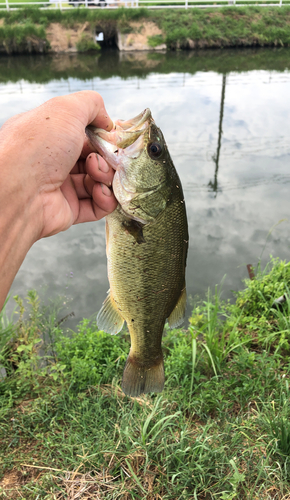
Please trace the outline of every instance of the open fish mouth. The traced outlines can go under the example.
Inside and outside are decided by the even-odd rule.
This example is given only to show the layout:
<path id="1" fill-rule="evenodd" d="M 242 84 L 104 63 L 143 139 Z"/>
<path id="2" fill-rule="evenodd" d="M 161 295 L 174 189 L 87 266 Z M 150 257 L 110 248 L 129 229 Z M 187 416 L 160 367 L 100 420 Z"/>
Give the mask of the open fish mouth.
<path id="1" fill-rule="evenodd" d="M 93 147 L 107 162 L 116 172 L 114 176 L 112 185 L 115 196 L 121 206 L 123 211 L 127 216 L 145 224 L 145 220 L 136 214 L 129 214 L 128 208 L 133 199 L 138 195 L 140 172 L 136 177 L 136 172 L 143 163 L 138 163 L 139 159 L 147 148 L 147 144 L 150 139 L 152 128 L 156 127 L 150 109 L 146 108 L 144 111 L 134 118 L 126 121 L 122 120 L 117 120 L 114 127 L 110 132 L 90 126 L 86 127 L 86 133 Z M 145 190 L 141 188 L 142 193 Z"/>
<path id="2" fill-rule="evenodd" d="M 105 145 L 103 141 L 119 148 L 125 149 L 134 144 L 137 140 L 149 127 L 153 120 L 150 109 L 146 108 L 145 110 L 134 118 L 127 120 L 117 120 L 114 125 L 113 129 L 109 132 L 102 129 L 91 126 L 86 127 L 86 133 L 92 144 L 100 154 L 104 155 L 104 147 Z M 108 145 L 107 149 L 112 150 Z M 139 142 L 137 146 L 141 145 Z"/>
<path id="3" fill-rule="evenodd" d="M 148 121 L 148 120 L 152 120 L 151 112 L 149 108 L 146 108 L 146 109 L 134 118 L 127 120 L 117 120 L 115 123 L 115 127 L 120 127 L 123 131 L 132 132 L 143 128 L 144 123 Z"/>

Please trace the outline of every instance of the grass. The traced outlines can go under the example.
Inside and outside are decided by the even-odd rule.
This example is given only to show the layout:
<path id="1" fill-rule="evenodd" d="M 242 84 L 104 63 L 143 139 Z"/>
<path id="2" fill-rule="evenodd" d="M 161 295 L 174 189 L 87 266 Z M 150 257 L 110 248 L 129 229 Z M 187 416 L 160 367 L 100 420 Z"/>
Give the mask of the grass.
<path id="1" fill-rule="evenodd" d="M 179 11 L 178 14 L 169 10 L 159 16 L 157 22 L 165 35 L 165 42 L 168 48 L 189 48 L 189 40 L 193 40 L 195 48 L 202 47 L 213 47 L 267 45 L 288 45 L 290 41 L 288 28 L 290 19 L 290 12 L 289 7 L 283 7 L 283 15 L 280 9 L 270 8 L 261 8 L 257 6 L 235 8 L 223 7 L 219 9 L 211 10 L 195 9 L 188 11 Z"/>
<path id="2" fill-rule="evenodd" d="M 43 52 L 47 51 L 49 44 L 46 39 L 46 33 L 44 27 L 35 25 L 30 21 L 28 21 L 24 24 L 20 24 L 15 26 L 9 25 L 0 26 L 0 47 L 4 48 L 8 55 L 14 52 Z"/>
<path id="3" fill-rule="evenodd" d="M 80 38 L 76 44 L 77 51 L 81 53 L 85 52 L 94 51 L 100 51 L 101 48 L 99 44 L 94 41 L 90 35 L 86 34 L 82 34 Z"/>
<path id="4" fill-rule="evenodd" d="M 0 493 L 4 499 L 69 499 L 86 498 L 167 500 L 176 499 L 287 499 L 290 483 L 290 453 L 289 352 L 290 348 L 289 299 L 277 309 L 272 307 L 274 300 L 289 291 L 290 264 L 273 259 L 266 270 L 256 269 L 256 279 L 246 282 L 246 288 L 236 294 L 235 303 L 223 302 L 219 290 L 196 303 L 187 329 L 166 330 L 163 345 L 165 356 L 166 383 L 164 393 L 132 398 L 126 397 L 119 387 L 128 349 L 127 331 L 112 337 L 97 330 L 96 325 L 88 320 L 83 320 L 76 333 L 64 331 L 58 308 L 43 307 L 35 292 L 29 292 L 26 302 L 16 297 L 18 320 L 11 322 L 2 310 L 0 318 L 1 333 L 0 356 L 2 379 L 0 383 Z"/>
<path id="5" fill-rule="evenodd" d="M 96 24 L 101 25 L 105 35 L 105 39 L 114 37 L 117 30 L 124 32 L 134 31 L 131 25 L 132 21 L 138 21 L 142 23 L 149 21 L 156 23 L 162 31 L 162 36 L 149 38 L 149 43 L 153 48 L 161 42 L 166 43 L 168 49 L 172 50 L 194 48 L 253 46 L 290 46 L 290 6 L 276 7 L 262 7 L 252 5 L 244 7 L 228 7 L 201 9 L 162 9 L 152 10 L 144 8 L 92 9 L 74 8 L 64 11 L 53 8 L 41 11 L 36 8 L 25 8 L 8 12 L 0 8 L 0 19 L 5 20 L 2 29 L 2 35 L 10 40 L 11 36 L 9 31 L 5 31 L 9 26 L 11 31 L 15 31 L 15 41 L 20 35 L 19 30 L 25 28 L 27 32 L 26 37 L 29 37 L 29 29 L 32 35 L 42 40 L 41 46 L 43 50 L 43 31 L 38 36 L 35 30 L 45 30 L 51 22 L 58 22 L 68 29 L 82 23 L 88 22 L 92 32 Z M 17 43 L 13 42 L 13 51 L 17 52 Z M 1 38 L 0 47 L 5 48 Z M 20 51 L 24 49 L 20 42 Z M 88 49 L 93 48 L 90 43 Z M 81 50 L 85 49 L 84 43 Z"/>

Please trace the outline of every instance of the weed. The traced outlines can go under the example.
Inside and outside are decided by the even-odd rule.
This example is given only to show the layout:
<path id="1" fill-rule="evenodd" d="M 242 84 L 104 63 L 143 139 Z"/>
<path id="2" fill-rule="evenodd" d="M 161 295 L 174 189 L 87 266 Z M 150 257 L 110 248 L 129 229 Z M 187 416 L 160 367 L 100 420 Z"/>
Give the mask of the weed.
<path id="1" fill-rule="evenodd" d="M 144 8 L 134 9 L 127 8 L 111 9 L 70 9 L 63 11 L 56 9 L 51 9 L 44 11 L 34 8 L 25 8 L 7 12 L 4 9 L 0 10 L 0 18 L 4 18 L 4 24 L 0 30 L 0 43 L 8 53 L 26 51 L 48 51 L 48 44 L 46 39 L 45 30 L 51 22 L 58 22 L 67 27 L 72 27 L 81 22 L 87 22 L 92 30 L 98 24 L 102 24 L 106 32 L 114 34 L 118 28 L 123 33 L 128 33 L 137 29 L 131 26 L 131 21 L 140 21 L 143 25 L 146 20 L 156 23 L 162 31 L 162 35 L 148 38 L 152 48 L 164 41 L 169 49 L 189 48 L 194 40 L 194 47 L 222 47 L 267 45 L 272 46 L 288 46 L 290 42 L 289 28 L 290 18 L 290 6 L 284 6 L 280 8 L 248 6 L 249 7 L 210 9 L 156 9 L 152 10 Z M 97 48 L 86 37 L 78 43 L 80 52 Z"/>
<path id="2" fill-rule="evenodd" d="M 153 48 L 158 47 L 156 46 L 160 45 L 164 43 L 163 35 L 153 35 L 155 36 L 150 36 L 147 41 L 149 46 Z"/>
<path id="3" fill-rule="evenodd" d="M 7 375 L 0 383 L 0 450 L 1 464 L 0 491 L 6 483 L 5 494 L 12 499 L 15 492 L 25 498 L 65 498 L 82 492 L 91 498 L 96 496 L 110 500 L 117 498 L 161 498 L 167 500 L 174 498 L 220 498 L 224 500 L 259 498 L 286 498 L 290 484 L 290 426 L 289 385 L 290 371 L 288 337 L 289 305 L 288 301 L 279 309 L 272 309 L 273 300 L 283 292 L 289 293 L 289 263 L 273 260 L 263 272 L 258 266 L 255 280 L 247 281 L 245 290 L 238 293 L 234 304 L 222 301 L 220 288 L 196 304 L 187 330 L 167 330 L 164 340 L 165 366 L 167 380 L 163 394 L 129 398 L 123 394 L 119 385 L 128 346 L 127 333 L 112 337 L 98 330 L 95 324 L 86 319 L 81 322 L 76 333 L 62 331 L 55 309 L 42 306 L 36 293 L 31 291 L 26 302 L 17 297 L 19 320 L 13 324 L 1 312 L 0 325 L 7 335 L 1 346 L 1 364 L 6 366 Z"/>
<path id="4" fill-rule="evenodd" d="M 69 373 L 71 383 L 76 384 L 77 388 L 82 388 L 100 383 L 107 383 L 112 381 L 113 377 L 120 377 L 127 357 L 128 345 L 122 336 L 113 336 L 98 330 L 96 324 L 93 326 L 89 320 L 85 319 L 79 325 L 77 333 L 72 333 L 72 336 L 61 336 L 55 344 L 55 349 L 57 353 L 57 358 L 61 363 L 65 365 L 65 373 Z"/>
<path id="5" fill-rule="evenodd" d="M 32 21 L 29 20 L 23 24 L 11 25 L 9 24 L 0 26 L 0 46 L 9 54 L 16 52 L 46 52 L 50 46 L 46 39 L 46 35 L 44 27 L 34 25 Z"/>
<path id="6" fill-rule="evenodd" d="M 77 47 L 78 52 L 97 51 L 101 50 L 100 49 L 100 45 L 94 41 L 91 35 L 83 33 L 81 37 L 76 44 L 76 49 Z"/>

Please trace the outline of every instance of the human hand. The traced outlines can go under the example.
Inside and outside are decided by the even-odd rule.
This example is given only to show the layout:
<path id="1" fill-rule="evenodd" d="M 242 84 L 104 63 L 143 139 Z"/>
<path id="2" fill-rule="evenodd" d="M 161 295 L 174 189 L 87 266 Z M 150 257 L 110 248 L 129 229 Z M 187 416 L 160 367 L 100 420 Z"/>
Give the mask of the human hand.
<path id="1" fill-rule="evenodd" d="M 55 234 L 68 228 L 75 223 L 99 220 L 116 208 L 117 202 L 111 190 L 113 171 L 101 157 L 92 152 L 92 148 L 86 139 L 85 128 L 89 123 L 109 131 L 112 127 L 112 122 L 106 111 L 101 97 L 97 92 L 89 91 L 51 99 L 39 107 L 9 120 L 1 132 L 0 139 L 6 139 L 6 155 L 9 159 L 7 178 L 7 184 L 21 186 L 22 196 L 26 204 L 25 194 L 34 205 L 33 220 L 35 231 L 35 239 Z M 1 176 L 5 175 L 5 164 L 1 169 Z M 9 165 L 14 156 L 13 170 Z"/>
<path id="2" fill-rule="evenodd" d="M 117 202 L 110 188 L 113 178 L 113 171 L 103 159 L 94 153 L 85 135 L 85 127 L 89 124 L 107 130 L 111 129 L 113 124 L 106 111 L 101 96 L 94 91 L 86 91 L 52 99 L 35 109 L 8 120 L 0 130 L 0 281 L 0 310 L 14 278 L 26 254 L 36 240 L 62 231 L 79 222 L 96 221 L 114 210 L 117 206 Z"/>
<path id="3" fill-rule="evenodd" d="M 15 156 L 13 170 L 7 173 L 14 176 L 8 180 L 8 184 L 21 183 L 23 195 L 27 194 L 35 205 L 34 222 L 36 231 L 35 239 L 54 234 L 69 228 L 72 224 L 98 220 L 114 210 L 118 204 L 110 188 L 113 178 L 113 171 L 101 157 L 93 153 L 85 135 L 85 128 L 89 123 L 109 131 L 112 127 L 112 122 L 107 113 L 101 96 L 97 92 L 87 91 L 51 99 L 38 108 L 13 118 L 6 123 L 0 136 L 9 141 L 6 147 L 11 160 Z M 1 167 L 1 176 L 4 174 Z"/>

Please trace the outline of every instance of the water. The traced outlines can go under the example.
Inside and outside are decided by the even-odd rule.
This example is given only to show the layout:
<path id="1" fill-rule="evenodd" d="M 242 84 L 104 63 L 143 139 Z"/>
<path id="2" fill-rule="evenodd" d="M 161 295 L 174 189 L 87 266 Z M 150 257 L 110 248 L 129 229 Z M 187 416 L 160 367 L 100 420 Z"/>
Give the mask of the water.
<path id="1" fill-rule="evenodd" d="M 122 55 L 116 51 L 90 56 L 26 57 L 0 58 L 0 126 L 11 116 L 39 105 L 51 97 L 85 89 L 96 89 L 103 97 L 108 111 L 113 118 L 129 118 L 138 114 L 146 107 L 150 107 L 156 122 L 163 132 L 184 188 L 190 235 L 190 244 L 187 271 L 187 286 L 189 295 L 203 297 L 207 289 L 219 284 L 226 274 L 223 285 L 223 297 L 232 298 L 232 291 L 243 288 L 243 279 L 248 277 L 246 264 L 256 265 L 260 257 L 265 264 L 271 255 L 289 260 L 290 160 L 290 70 L 290 50 L 261 49 L 257 50 L 212 51 L 162 54 L 135 53 Z M 68 326 L 74 326 L 82 318 L 96 314 L 109 288 L 106 269 L 104 221 L 74 226 L 67 232 L 37 242 L 29 252 L 12 286 L 11 293 L 25 295 L 28 289 L 35 288 L 47 298 L 62 295 L 64 306 L 75 313 L 75 319 L 67 321 Z"/>

